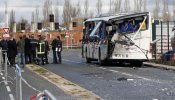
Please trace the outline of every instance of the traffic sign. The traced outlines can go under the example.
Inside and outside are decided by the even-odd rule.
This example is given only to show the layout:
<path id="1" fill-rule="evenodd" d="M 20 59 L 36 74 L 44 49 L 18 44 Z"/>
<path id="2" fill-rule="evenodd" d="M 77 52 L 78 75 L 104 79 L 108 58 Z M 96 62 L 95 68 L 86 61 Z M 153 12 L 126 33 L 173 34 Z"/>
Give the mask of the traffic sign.
<path id="1" fill-rule="evenodd" d="M 3 28 L 4 32 L 7 33 L 9 32 L 10 28 Z"/>

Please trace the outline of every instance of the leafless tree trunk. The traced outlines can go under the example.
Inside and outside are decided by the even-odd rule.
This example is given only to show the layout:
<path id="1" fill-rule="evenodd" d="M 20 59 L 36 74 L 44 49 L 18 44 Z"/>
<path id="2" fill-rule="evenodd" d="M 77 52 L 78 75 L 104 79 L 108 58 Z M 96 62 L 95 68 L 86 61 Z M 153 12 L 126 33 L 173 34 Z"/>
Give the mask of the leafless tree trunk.
<path id="1" fill-rule="evenodd" d="M 130 11 L 130 0 L 124 0 L 124 12 L 126 13 Z"/>
<path id="2" fill-rule="evenodd" d="M 75 6 L 72 6 L 71 13 L 71 17 L 76 18 L 74 17 L 78 17 L 82 14 L 81 13 L 80 3 L 79 0 Z"/>
<path id="3" fill-rule="evenodd" d="M 173 2 L 173 21 L 175 21 L 175 0 Z"/>
<path id="4" fill-rule="evenodd" d="M 69 29 L 69 26 L 71 22 L 71 11 L 72 7 L 70 1 L 71 0 L 65 0 L 65 2 L 63 8 L 63 18 L 64 24 L 67 29 Z"/>
<path id="5" fill-rule="evenodd" d="M 163 0 L 163 6 L 162 19 L 165 21 L 169 21 L 170 19 L 170 14 L 168 6 L 168 0 Z"/>
<path id="6" fill-rule="evenodd" d="M 96 4 L 96 8 L 97 12 L 98 15 L 102 13 L 102 1 L 100 0 L 98 0 Z"/>
<path id="7" fill-rule="evenodd" d="M 51 6 L 52 4 L 50 0 L 46 0 L 44 3 L 43 10 L 43 22 L 44 26 L 43 24 L 44 27 L 49 27 L 49 14 L 51 14 L 52 10 L 51 11 Z"/>
<path id="8" fill-rule="evenodd" d="M 94 17 L 94 14 L 92 10 L 91 10 L 89 14 L 89 17 L 92 18 Z"/>
<path id="9" fill-rule="evenodd" d="M 88 14 L 89 8 L 89 4 L 88 0 L 85 0 L 84 5 L 84 16 L 85 18 L 90 16 Z"/>
<path id="10" fill-rule="evenodd" d="M 135 5 L 134 10 L 136 12 L 141 12 L 142 11 L 143 1 L 144 0 L 134 0 L 134 5 L 135 3 L 134 7 Z"/>
<path id="11" fill-rule="evenodd" d="M 155 0 L 155 7 L 153 11 L 153 15 L 154 13 L 153 17 L 154 15 L 154 19 L 159 19 L 160 6 L 160 0 Z"/>
<path id="12" fill-rule="evenodd" d="M 35 16 L 34 14 L 35 18 L 36 19 L 34 19 L 37 24 L 39 20 L 39 9 L 36 5 L 35 12 Z"/>
<path id="13" fill-rule="evenodd" d="M 59 8 L 58 4 L 59 6 L 59 1 L 57 0 L 55 10 L 55 21 L 58 22 L 59 22 Z"/>
<path id="14" fill-rule="evenodd" d="M 122 0 L 113 0 L 113 7 L 114 13 L 118 13 L 121 12 L 121 8 Z"/>
<path id="15" fill-rule="evenodd" d="M 143 3 L 143 10 L 144 12 L 147 11 L 147 0 L 144 0 Z"/>

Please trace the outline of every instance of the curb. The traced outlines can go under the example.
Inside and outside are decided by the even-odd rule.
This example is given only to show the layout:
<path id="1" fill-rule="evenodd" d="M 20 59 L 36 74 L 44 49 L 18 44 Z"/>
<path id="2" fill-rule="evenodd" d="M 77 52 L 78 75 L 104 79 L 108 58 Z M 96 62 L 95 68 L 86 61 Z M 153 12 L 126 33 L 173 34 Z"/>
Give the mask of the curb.
<path id="1" fill-rule="evenodd" d="M 25 68 L 27 68 L 31 71 L 35 73 L 45 79 L 53 84 L 57 87 L 64 91 L 67 94 L 71 95 L 73 97 L 79 98 L 76 100 L 103 100 L 102 98 L 88 90 L 81 87 L 76 84 L 69 81 L 60 76 L 53 73 L 44 68 L 37 65 L 29 64 L 25 66 L 27 67 Z"/>
<path id="2" fill-rule="evenodd" d="M 175 66 L 172 66 L 160 64 L 153 63 L 145 62 L 143 64 L 147 66 L 158 68 L 169 70 L 174 70 L 175 72 Z"/>

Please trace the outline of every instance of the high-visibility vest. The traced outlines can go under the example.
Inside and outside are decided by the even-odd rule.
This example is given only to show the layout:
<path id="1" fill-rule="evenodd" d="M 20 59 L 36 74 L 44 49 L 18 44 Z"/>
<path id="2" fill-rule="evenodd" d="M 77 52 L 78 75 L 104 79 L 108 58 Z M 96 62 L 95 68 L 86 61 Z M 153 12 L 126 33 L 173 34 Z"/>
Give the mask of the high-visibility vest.
<path id="1" fill-rule="evenodd" d="M 37 48 L 37 54 L 44 54 L 45 52 L 45 42 L 43 41 L 44 42 L 39 42 L 39 46 Z"/>

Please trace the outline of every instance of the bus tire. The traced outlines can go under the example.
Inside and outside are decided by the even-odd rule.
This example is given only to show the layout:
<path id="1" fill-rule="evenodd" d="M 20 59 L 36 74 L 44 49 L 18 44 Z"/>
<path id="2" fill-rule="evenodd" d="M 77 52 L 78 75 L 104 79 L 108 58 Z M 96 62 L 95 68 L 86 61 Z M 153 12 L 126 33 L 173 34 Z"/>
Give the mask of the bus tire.
<path id="1" fill-rule="evenodd" d="M 140 67 L 144 66 L 143 65 L 143 62 L 141 61 L 133 61 L 135 62 L 131 62 L 131 66 Z"/>
<path id="2" fill-rule="evenodd" d="M 101 50 L 99 48 L 99 58 L 98 59 L 99 65 L 104 66 L 106 64 L 105 61 L 106 60 L 101 60 Z"/>

